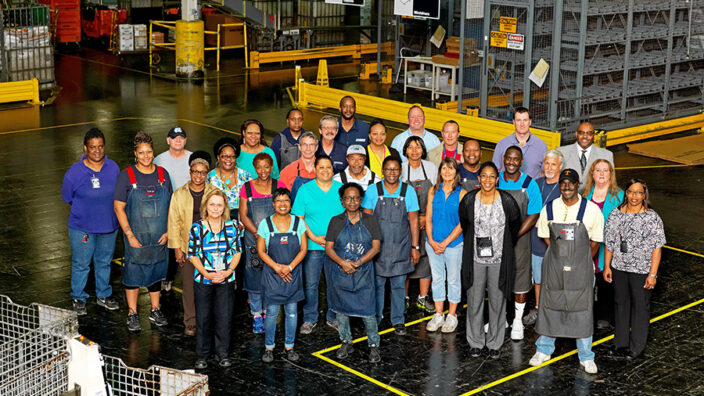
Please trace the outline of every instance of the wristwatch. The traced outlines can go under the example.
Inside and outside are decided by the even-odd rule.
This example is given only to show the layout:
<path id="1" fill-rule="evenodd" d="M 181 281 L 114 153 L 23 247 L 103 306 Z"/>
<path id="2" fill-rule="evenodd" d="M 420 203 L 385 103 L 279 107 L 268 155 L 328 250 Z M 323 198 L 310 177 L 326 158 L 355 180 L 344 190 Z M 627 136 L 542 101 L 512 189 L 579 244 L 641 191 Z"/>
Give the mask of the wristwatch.
<path id="1" fill-rule="evenodd" d="M 419 250 L 420 250 L 420 246 L 418 245 L 414 245 L 413 247 L 412 245 L 412 249 Z"/>
<path id="2" fill-rule="evenodd" d="M 651 278 L 652 277 L 656 279 L 659 277 L 655 274 L 650 273 L 648 274 Z"/>

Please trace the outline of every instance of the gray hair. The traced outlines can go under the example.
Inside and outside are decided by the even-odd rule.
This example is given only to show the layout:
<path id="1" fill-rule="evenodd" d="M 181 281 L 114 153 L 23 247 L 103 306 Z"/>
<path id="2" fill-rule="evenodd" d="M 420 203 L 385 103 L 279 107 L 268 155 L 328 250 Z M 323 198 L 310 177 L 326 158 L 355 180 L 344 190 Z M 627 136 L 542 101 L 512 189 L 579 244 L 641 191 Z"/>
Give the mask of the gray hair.
<path id="1" fill-rule="evenodd" d="M 545 159 L 550 158 L 557 158 L 560 164 L 560 168 L 561 170 L 564 165 L 564 158 L 563 154 L 559 151 L 555 149 L 550 149 L 545 153 L 544 157 Z"/>
<path id="2" fill-rule="evenodd" d="M 209 162 L 202 158 L 195 158 L 190 162 L 189 167 L 193 168 L 192 167 L 197 164 L 201 164 L 205 166 L 207 168 L 205 169 L 210 169 L 210 167 Z"/>
<path id="3" fill-rule="evenodd" d="M 321 130 L 324 122 L 329 121 L 334 122 L 336 130 L 337 129 L 339 129 L 339 125 L 338 120 L 337 118 L 331 115 L 325 115 L 320 119 L 319 123 L 319 127 Z"/>
<path id="4" fill-rule="evenodd" d="M 310 138 L 314 140 L 317 145 L 319 141 L 318 139 L 314 133 L 310 131 L 306 131 L 302 133 L 298 140 L 299 140 L 299 142 L 304 138 Z"/>

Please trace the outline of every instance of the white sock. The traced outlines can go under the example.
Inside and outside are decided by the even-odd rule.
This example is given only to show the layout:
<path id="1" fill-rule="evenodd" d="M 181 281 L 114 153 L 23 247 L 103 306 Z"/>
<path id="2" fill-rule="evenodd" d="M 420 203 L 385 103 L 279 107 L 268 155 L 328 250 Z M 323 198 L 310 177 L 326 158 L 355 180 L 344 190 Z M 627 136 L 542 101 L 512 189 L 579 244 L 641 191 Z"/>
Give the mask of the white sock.
<path id="1" fill-rule="evenodd" d="M 522 319 L 526 303 L 517 303 L 516 301 L 515 306 L 515 320 L 520 320 Z"/>

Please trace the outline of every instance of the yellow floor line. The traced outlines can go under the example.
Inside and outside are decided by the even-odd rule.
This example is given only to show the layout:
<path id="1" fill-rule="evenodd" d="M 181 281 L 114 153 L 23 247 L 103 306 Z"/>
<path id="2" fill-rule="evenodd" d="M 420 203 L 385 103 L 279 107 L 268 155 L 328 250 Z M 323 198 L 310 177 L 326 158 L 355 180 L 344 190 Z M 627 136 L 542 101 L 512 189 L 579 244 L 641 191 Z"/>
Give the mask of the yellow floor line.
<path id="1" fill-rule="evenodd" d="M 691 166 L 693 165 L 679 164 L 669 164 L 667 165 L 657 165 L 643 166 L 621 167 L 616 167 L 613 169 L 618 170 L 624 170 L 643 169 L 664 168 L 680 167 L 684 167 Z"/>
<path id="2" fill-rule="evenodd" d="M 551 359 L 540 366 L 532 367 L 526 369 L 505 377 L 462 394 L 459 396 L 466 396 L 475 394 L 486 390 L 536 370 L 576 354 L 578 353 L 576 349 Z M 654 318 L 650 319 L 650 323 L 654 323 L 661 320 L 698 305 L 704 303 L 704 299 L 699 300 L 691 303 Z M 614 335 L 613 334 L 591 343 L 593 347 L 613 339 Z"/>
<path id="3" fill-rule="evenodd" d="M 409 394 L 404 392 L 389 385 L 383 383 L 360 372 L 337 362 L 324 356 L 317 352 L 312 355 L 335 366 L 377 385 L 382 388 L 395 394 L 403 396 L 409 396 Z"/>
<path id="4" fill-rule="evenodd" d="M 126 120 L 134 120 L 138 118 L 132 117 L 118 117 L 120 118 L 106 119 L 99 119 L 94 121 L 90 121 L 52 126 L 48 126 L 28 129 L 17 130 L 0 132 L 0 135 L 19 133 L 37 131 L 61 128 L 79 126 L 99 123 L 104 122 L 110 122 Z"/>
<path id="5" fill-rule="evenodd" d="M 673 247 L 666 245 L 663 246 L 663 247 L 668 249 L 691 255 L 702 258 L 704 258 L 704 255 L 702 254 L 689 251 Z"/>

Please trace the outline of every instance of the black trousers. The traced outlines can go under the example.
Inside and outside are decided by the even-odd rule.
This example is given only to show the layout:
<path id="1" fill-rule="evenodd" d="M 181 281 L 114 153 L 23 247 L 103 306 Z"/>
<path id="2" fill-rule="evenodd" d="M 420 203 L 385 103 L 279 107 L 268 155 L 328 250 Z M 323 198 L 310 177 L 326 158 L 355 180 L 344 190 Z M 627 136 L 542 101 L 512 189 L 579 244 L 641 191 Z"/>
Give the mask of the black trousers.
<path id="1" fill-rule="evenodd" d="M 196 354 L 199 359 L 209 359 L 212 349 L 221 358 L 227 357 L 229 352 L 231 324 L 234 302 L 234 289 L 232 283 L 227 283 L 203 285 L 198 282 L 194 282 L 194 291 L 196 314 Z M 214 339 L 214 349 L 212 347 Z"/>
<path id="2" fill-rule="evenodd" d="M 650 299 L 652 291 L 644 288 L 647 275 L 620 271 L 613 268 L 613 277 L 615 304 L 615 324 L 614 347 L 619 348 L 627 347 L 634 353 L 639 354 L 644 351 L 647 340 L 650 316 Z"/>
<path id="3" fill-rule="evenodd" d="M 175 250 L 169 248 L 168 251 L 169 260 L 168 264 L 166 277 L 165 280 L 172 282 L 176 279 L 175 278 L 178 268 L 178 262 L 176 261 Z"/>
<path id="4" fill-rule="evenodd" d="M 600 320 L 604 320 L 614 325 L 614 285 L 605 281 L 601 272 L 596 275 L 596 296 L 597 298 L 594 305 L 594 317 L 595 323 Z"/>

